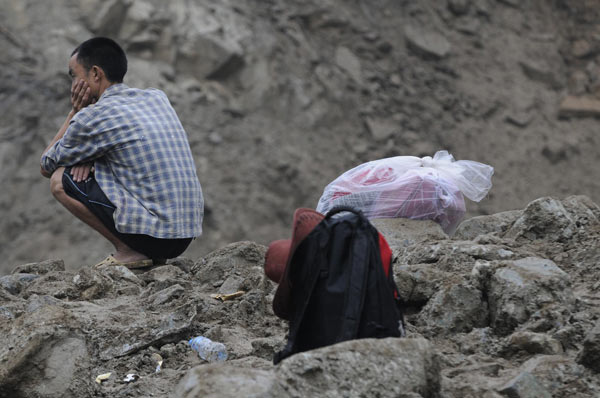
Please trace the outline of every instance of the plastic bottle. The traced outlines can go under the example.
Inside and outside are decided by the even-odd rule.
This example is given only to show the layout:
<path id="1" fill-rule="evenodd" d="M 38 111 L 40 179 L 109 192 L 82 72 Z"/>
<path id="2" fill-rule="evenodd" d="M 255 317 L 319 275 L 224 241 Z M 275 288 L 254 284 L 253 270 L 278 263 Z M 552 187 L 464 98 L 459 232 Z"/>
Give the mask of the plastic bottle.
<path id="1" fill-rule="evenodd" d="M 198 336 L 190 339 L 188 343 L 193 350 L 197 352 L 201 358 L 209 362 L 221 362 L 227 360 L 227 351 L 225 345 L 219 342 L 215 342 L 203 336 Z"/>

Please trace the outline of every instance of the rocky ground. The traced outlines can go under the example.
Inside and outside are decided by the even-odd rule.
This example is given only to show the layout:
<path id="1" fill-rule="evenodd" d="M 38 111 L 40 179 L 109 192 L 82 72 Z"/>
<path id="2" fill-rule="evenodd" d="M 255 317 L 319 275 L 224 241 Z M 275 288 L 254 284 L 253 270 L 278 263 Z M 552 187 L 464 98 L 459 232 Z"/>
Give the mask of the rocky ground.
<path id="1" fill-rule="evenodd" d="M 36 0 L 3 0 L 0 5 L 0 170 L 2 216 L 0 220 L 0 274 L 7 274 L 15 265 L 52 258 L 64 259 L 67 270 L 98 262 L 112 250 L 108 244 L 66 213 L 49 195 L 47 181 L 38 175 L 39 154 L 60 126 L 69 109 L 67 67 L 68 56 L 76 45 L 92 35 L 110 35 L 121 42 L 129 55 L 130 69 L 125 82 L 136 87 L 154 86 L 166 90 L 188 133 L 206 198 L 205 235 L 193 243 L 186 255 L 195 259 L 231 242 L 249 240 L 264 244 L 288 233 L 289 216 L 297 206 L 315 207 L 325 185 L 346 170 L 365 161 L 396 155 L 432 156 L 438 149 L 447 149 L 458 159 L 470 159 L 494 165 L 496 172 L 490 196 L 478 204 L 468 203 L 469 216 L 519 209 L 538 197 L 583 194 L 600 201 L 598 124 L 600 76 L 599 0 L 516 1 L 512 0 L 354 0 L 287 1 L 217 0 L 192 1 L 130 0 L 58 0 L 49 5 Z"/>
<path id="2" fill-rule="evenodd" d="M 75 271 L 66 270 L 62 259 L 21 265 L 0 280 L 0 396 L 15 398 L 86 397 L 305 397 L 312 396 L 337 397 L 585 398 L 600 396 L 600 306 L 598 276 L 600 272 L 600 208 L 586 196 L 571 196 L 561 201 L 548 197 L 537 199 L 521 210 L 476 217 L 463 222 L 452 239 L 433 222 L 389 219 L 374 222 L 394 251 L 394 275 L 407 307 L 408 337 L 400 338 L 355 340 L 295 355 L 273 367 L 271 360 L 274 352 L 283 347 L 287 325 L 274 316 L 271 308 L 274 286 L 264 275 L 262 268 L 266 246 L 248 241 L 230 244 L 195 261 L 179 258 L 149 271 L 134 273 L 122 267 L 83 267 Z M 229 360 L 216 364 L 204 363 L 186 343 L 190 337 L 203 335 L 227 345 Z M 224 302 L 213 295 L 239 292 L 245 294 Z M 107 380 L 96 382 L 97 376 L 110 373 Z M 139 376 L 133 381 L 124 381 L 129 373 Z"/>

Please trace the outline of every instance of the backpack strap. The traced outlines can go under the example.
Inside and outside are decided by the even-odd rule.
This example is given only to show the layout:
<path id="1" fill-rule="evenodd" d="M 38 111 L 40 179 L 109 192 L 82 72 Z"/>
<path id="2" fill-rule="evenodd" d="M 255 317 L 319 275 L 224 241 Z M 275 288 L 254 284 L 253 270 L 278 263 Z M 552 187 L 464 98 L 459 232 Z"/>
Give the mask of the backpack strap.
<path id="1" fill-rule="evenodd" d="M 326 219 L 330 218 L 334 215 L 345 211 L 350 212 L 356 214 L 362 219 L 364 218 L 362 211 L 353 207 L 345 205 L 334 206 L 325 216 Z"/>
<path id="2" fill-rule="evenodd" d="M 344 314 L 341 331 L 337 341 L 346 341 L 357 337 L 366 294 L 367 278 L 370 258 L 368 236 L 365 234 L 355 233 L 353 239 L 353 245 L 351 266 L 349 282 L 345 300 Z"/>

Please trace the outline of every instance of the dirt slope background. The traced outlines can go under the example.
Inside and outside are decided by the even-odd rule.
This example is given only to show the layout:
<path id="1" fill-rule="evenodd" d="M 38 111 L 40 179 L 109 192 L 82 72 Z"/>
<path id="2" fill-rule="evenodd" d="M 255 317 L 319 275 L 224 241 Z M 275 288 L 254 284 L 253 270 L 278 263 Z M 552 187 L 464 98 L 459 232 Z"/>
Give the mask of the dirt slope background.
<path id="1" fill-rule="evenodd" d="M 56 132 L 69 110 L 68 55 L 78 43 L 94 35 L 107 35 L 120 41 L 129 55 L 130 69 L 125 82 L 134 87 L 159 87 L 167 92 L 189 135 L 206 200 L 205 236 L 195 241 L 185 255 L 194 259 L 230 242 L 249 239 L 262 244 L 288 234 L 291 215 L 296 206 L 315 207 L 324 186 L 343 171 L 368 160 L 397 155 L 431 156 L 438 149 L 447 149 L 458 159 L 470 159 L 494 165 L 496 172 L 490 196 L 478 204 L 468 202 L 469 216 L 522 208 L 532 200 L 544 196 L 586 195 L 596 202 L 600 202 L 598 121 L 593 116 L 600 114 L 600 1 L 594 0 L 470 0 L 426 1 L 384 0 L 258 1 L 60 0 L 49 3 L 31 0 L 3 0 L 0 6 L 0 177 L 2 188 L 0 195 L 0 275 L 16 265 L 51 258 L 64 258 L 67 269 L 101 260 L 112 248 L 70 215 L 49 196 L 48 181 L 39 176 L 39 154 Z"/>

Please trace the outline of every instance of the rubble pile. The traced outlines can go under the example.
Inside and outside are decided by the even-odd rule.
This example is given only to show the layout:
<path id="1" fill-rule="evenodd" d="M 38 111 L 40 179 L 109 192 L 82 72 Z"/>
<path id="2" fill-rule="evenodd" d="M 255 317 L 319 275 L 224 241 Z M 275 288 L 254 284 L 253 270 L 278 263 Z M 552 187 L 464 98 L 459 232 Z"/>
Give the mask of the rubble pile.
<path id="1" fill-rule="evenodd" d="M 194 261 L 181 257 L 145 272 L 106 266 L 66 270 L 62 259 L 20 265 L 0 280 L 0 396 L 19 398 L 82 397 L 240 397 L 370 396 L 389 397 L 520 397 L 588 397 L 600 395 L 598 360 L 600 353 L 600 281 L 600 208 L 586 196 L 571 196 L 561 200 L 545 196 L 530 203 L 524 209 L 465 219 L 453 237 L 446 236 L 434 222 L 397 219 L 380 219 L 373 222 L 386 237 L 394 253 L 394 276 L 406 305 L 407 337 L 350 341 L 298 354 L 273 367 L 272 356 L 285 345 L 286 323 L 274 316 L 271 307 L 275 285 L 263 275 L 265 246 L 249 241 L 234 242 Z M 217 363 L 204 362 L 186 341 L 200 334 L 227 346 L 228 360 Z"/>

